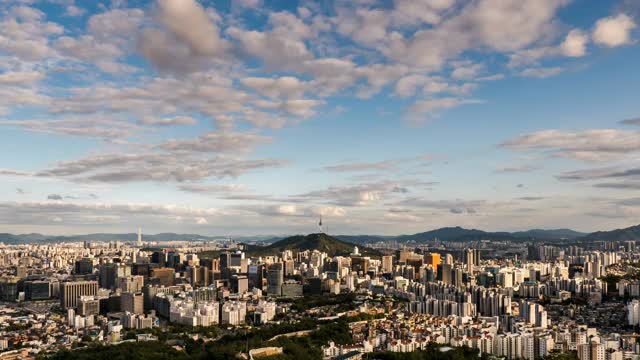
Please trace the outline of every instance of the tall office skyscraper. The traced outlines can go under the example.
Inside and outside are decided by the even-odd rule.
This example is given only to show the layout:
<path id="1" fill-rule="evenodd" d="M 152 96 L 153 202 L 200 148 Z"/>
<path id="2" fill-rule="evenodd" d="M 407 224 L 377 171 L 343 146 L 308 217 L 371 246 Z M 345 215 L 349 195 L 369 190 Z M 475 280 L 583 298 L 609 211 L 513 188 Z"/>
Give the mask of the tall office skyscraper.
<path id="1" fill-rule="evenodd" d="M 438 266 L 441 262 L 441 258 L 440 254 L 436 253 L 428 253 L 424 255 L 424 263 L 431 266 L 433 269 L 437 269 Z"/>
<path id="2" fill-rule="evenodd" d="M 137 246 L 141 248 L 143 246 L 142 239 L 142 235 L 141 228 L 139 228 L 138 231 L 137 242 Z"/>
<path id="3" fill-rule="evenodd" d="M 98 283 L 95 281 L 80 281 L 78 282 L 64 282 L 61 284 L 60 295 L 60 304 L 63 309 L 76 308 L 78 301 L 80 297 L 88 295 L 93 296 L 97 295 L 98 287 Z"/>
<path id="4" fill-rule="evenodd" d="M 94 263 L 93 259 L 89 258 L 84 258 L 80 259 L 75 262 L 74 270 L 75 274 L 83 275 L 92 274 L 93 272 L 94 267 Z"/>
<path id="5" fill-rule="evenodd" d="M 267 294 L 269 295 L 280 296 L 281 294 L 282 285 L 284 281 L 284 271 L 282 263 L 275 263 L 270 266 L 268 270 L 267 277 Z"/>
<path id="6" fill-rule="evenodd" d="M 439 264 L 437 268 L 437 279 L 447 284 L 452 284 L 452 272 L 453 268 L 451 264 Z"/>
<path id="7" fill-rule="evenodd" d="M 465 268 L 467 272 L 472 272 L 474 267 L 480 264 L 480 250 L 478 249 L 468 248 L 463 251 L 463 261 L 466 266 Z"/>

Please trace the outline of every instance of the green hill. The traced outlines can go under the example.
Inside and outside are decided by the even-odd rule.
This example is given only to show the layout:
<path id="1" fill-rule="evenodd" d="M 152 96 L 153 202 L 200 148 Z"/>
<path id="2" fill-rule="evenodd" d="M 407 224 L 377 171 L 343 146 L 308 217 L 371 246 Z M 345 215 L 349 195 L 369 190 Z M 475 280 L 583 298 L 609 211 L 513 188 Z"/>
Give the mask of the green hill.
<path id="1" fill-rule="evenodd" d="M 447 227 L 411 235 L 402 235 L 395 238 L 396 241 L 403 242 L 409 241 L 422 242 L 434 240 L 436 238 L 444 242 L 451 241 L 476 241 L 485 239 L 502 240 L 512 240 L 516 238 L 505 232 L 497 232 L 489 233 L 481 230 L 473 229 L 465 229 L 461 227 Z"/>
<path id="2" fill-rule="evenodd" d="M 595 232 L 579 238 L 577 240 L 586 242 L 593 241 L 619 241 L 636 240 L 640 240 L 640 225 L 636 225 L 636 226 L 608 231 L 601 231 Z"/>
<path id="3" fill-rule="evenodd" d="M 341 255 L 348 255 L 354 251 L 355 244 L 344 241 L 323 233 L 316 233 L 314 234 L 292 236 L 276 242 L 270 245 L 262 247 L 258 246 L 249 246 L 248 253 L 253 256 L 266 255 L 274 255 L 278 254 L 284 250 L 291 250 L 298 252 L 308 250 L 317 250 L 328 253 L 330 256 Z M 380 256 L 380 253 L 376 250 L 364 247 L 359 247 L 360 253 L 366 256 Z"/>

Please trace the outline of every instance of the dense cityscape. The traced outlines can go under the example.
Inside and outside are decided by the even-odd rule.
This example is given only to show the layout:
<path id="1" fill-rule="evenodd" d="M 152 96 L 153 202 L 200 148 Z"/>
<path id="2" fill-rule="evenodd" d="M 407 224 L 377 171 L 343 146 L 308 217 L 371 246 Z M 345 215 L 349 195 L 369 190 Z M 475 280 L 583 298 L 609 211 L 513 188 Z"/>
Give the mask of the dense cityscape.
<path id="1" fill-rule="evenodd" d="M 518 243 L 486 239 L 443 242 L 436 238 L 417 244 L 378 242 L 357 246 L 320 232 L 308 235 L 284 239 L 267 246 L 224 240 L 146 242 L 141 232 L 135 242 L 121 241 L 2 245 L 0 291 L 2 320 L 0 331 L 1 359 L 22 359 L 69 355 L 99 346 L 118 346 L 154 342 L 189 355 L 195 346 L 212 346 L 208 351 L 233 358 L 295 358 L 298 346 L 307 346 L 308 358 L 337 359 L 383 358 L 384 354 L 439 349 L 443 354 L 465 348 L 473 357 L 532 360 L 560 355 L 583 360 L 638 359 L 640 354 L 637 331 L 640 326 L 640 252 L 634 240 L 578 242 L 565 239 L 550 244 L 530 239 Z M 270 338 L 251 337 L 265 328 Z M 280 249 L 263 256 L 265 249 Z M 350 253 L 339 250 L 352 245 Z M 323 251 L 303 247 L 325 247 Z"/>

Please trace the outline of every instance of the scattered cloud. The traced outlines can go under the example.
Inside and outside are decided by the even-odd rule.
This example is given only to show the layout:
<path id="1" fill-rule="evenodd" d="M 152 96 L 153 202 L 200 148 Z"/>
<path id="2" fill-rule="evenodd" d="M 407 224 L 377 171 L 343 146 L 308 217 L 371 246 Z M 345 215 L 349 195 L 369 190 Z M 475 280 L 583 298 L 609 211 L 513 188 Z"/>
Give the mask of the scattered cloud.
<path id="1" fill-rule="evenodd" d="M 264 96 L 275 98 L 301 98 L 304 94 L 309 85 L 295 77 L 287 76 L 276 78 L 270 78 L 248 77 L 240 80 L 242 84 Z"/>
<path id="2" fill-rule="evenodd" d="M 135 133 L 143 131 L 142 127 L 123 121 L 113 120 L 102 117 L 85 117 L 69 116 L 62 119 L 41 119 L 9 120 L 0 120 L 0 126 L 4 126 L 23 129 L 32 132 L 63 135 L 92 138 L 97 138 L 106 141 L 122 140 L 131 136 Z"/>
<path id="3" fill-rule="evenodd" d="M 444 97 L 442 98 L 435 98 L 420 100 L 416 101 L 409 109 L 409 118 L 416 122 L 425 121 L 438 115 L 441 111 L 469 104 L 478 104 L 483 102 L 481 100 L 473 99 L 466 99 L 451 97 Z"/>
<path id="4" fill-rule="evenodd" d="M 343 172 L 363 172 L 387 170 L 398 167 L 402 165 L 416 163 L 421 163 L 422 166 L 428 165 L 428 161 L 432 160 L 433 156 L 428 154 L 418 155 L 419 156 L 383 160 L 374 162 L 352 162 L 326 166 L 320 169 L 325 171 L 342 173 Z"/>
<path id="5" fill-rule="evenodd" d="M 564 70 L 560 67 L 550 67 L 548 68 L 529 68 L 522 70 L 519 74 L 524 77 L 545 78 L 557 75 Z"/>
<path id="6" fill-rule="evenodd" d="M 60 178 L 73 181 L 86 182 L 94 182 L 117 183 L 150 181 L 157 182 L 174 182 L 199 181 L 209 178 L 237 177 L 248 172 L 271 167 L 277 167 L 285 165 L 287 161 L 276 159 L 245 159 L 221 157 L 206 158 L 196 157 L 186 154 L 151 153 L 145 154 L 118 154 L 114 153 L 92 156 L 70 161 L 61 161 L 54 166 L 37 173 L 37 176 L 42 177 Z"/>
<path id="7" fill-rule="evenodd" d="M 1 169 L 0 167 L 0 176 L 32 176 L 32 173 L 27 171 L 16 170 L 10 169 Z"/>
<path id="8" fill-rule="evenodd" d="M 243 185 L 233 184 L 186 184 L 178 186 L 181 191 L 195 193 L 209 193 L 214 194 L 223 193 L 233 193 L 246 191 L 246 189 Z"/>
<path id="9" fill-rule="evenodd" d="M 529 165 L 514 165 L 512 166 L 508 166 L 496 169 L 495 172 L 498 173 L 512 173 L 531 172 L 539 169 L 537 166 Z"/>
<path id="10" fill-rule="evenodd" d="M 141 33 L 140 50 L 147 59 L 159 69 L 174 72 L 194 71 L 205 66 L 208 60 L 216 59 L 223 60 L 229 48 L 228 42 L 222 38 L 218 26 L 211 18 L 208 12 L 214 12 L 211 8 L 206 9 L 195 0 L 158 0 L 153 18 L 163 29 L 147 28 Z"/>
<path id="11" fill-rule="evenodd" d="M 146 117 L 140 120 L 140 123 L 146 125 L 158 125 L 162 126 L 179 125 L 192 125 L 197 123 L 197 120 L 191 117 L 187 116 L 176 116 L 178 117 L 162 118 L 152 118 Z"/>
<path id="12" fill-rule="evenodd" d="M 594 129 L 579 131 L 553 130 L 540 131 L 514 138 L 504 142 L 500 146 L 520 151 L 541 150 L 549 151 L 553 156 L 569 158 L 585 161 L 606 161 L 620 158 L 626 155 L 640 151 L 640 132 L 636 131 L 612 129 Z"/>
<path id="13" fill-rule="evenodd" d="M 447 211 L 453 214 L 473 214 L 477 213 L 480 207 L 486 205 L 486 201 L 480 200 L 473 200 L 469 201 L 465 200 L 434 200 L 423 198 L 410 198 L 398 202 L 398 206 L 404 206 L 416 208 L 424 208 Z"/>
<path id="14" fill-rule="evenodd" d="M 426 185 L 425 183 L 417 181 L 381 181 L 379 182 L 365 183 L 356 185 L 332 186 L 322 190 L 316 190 L 296 195 L 289 197 L 293 200 L 304 202 L 315 202 L 319 201 L 326 202 L 333 205 L 348 207 L 359 207 L 372 206 L 380 203 L 384 200 L 402 197 L 406 194 L 411 192 L 411 188 L 418 188 Z"/>
<path id="15" fill-rule="evenodd" d="M 158 145 L 161 149 L 173 152 L 202 152 L 207 153 L 246 152 L 258 144 L 271 142 L 271 138 L 264 136 L 253 134 L 244 133 L 210 132 L 193 139 L 181 140 L 170 140 Z"/>
<path id="16" fill-rule="evenodd" d="M 394 167 L 398 165 L 398 161 L 392 160 L 383 160 L 385 161 L 373 162 L 349 163 L 327 166 L 322 169 L 330 172 L 356 172 L 378 170 L 383 170 L 388 169 Z"/>
<path id="17" fill-rule="evenodd" d="M 84 15 L 86 12 L 86 10 L 82 8 L 75 5 L 70 5 L 66 7 L 65 12 L 66 16 L 76 17 Z"/>
<path id="18" fill-rule="evenodd" d="M 611 179 L 615 178 L 622 179 L 634 179 L 640 177 L 640 168 L 630 168 L 608 167 L 603 168 L 599 168 L 580 170 L 566 172 L 557 176 L 558 179 L 563 180 L 572 180 L 585 181 L 610 178 Z"/>
<path id="19" fill-rule="evenodd" d="M 599 188 L 617 189 L 622 190 L 640 190 L 640 181 L 636 182 L 629 182 L 607 183 L 600 183 L 594 184 L 594 187 Z"/>
<path id="20" fill-rule="evenodd" d="M 565 56 L 574 57 L 583 57 L 586 53 L 586 49 L 589 39 L 588 35 L 580 29 L 572 29 L 567 35 L 564 41 L 561 45 L 562 52 Z"/>
<path id="21" fill-rule="evenodd" d="M 598 20 L 593 31 L 593 39 L 596 44 L 608 47 L 615 47 L 628 44 L 631 42 L 631 32 L 636 26 L 636 25 L 632 18 L 625 14 L 620 14 Z"/>
<path id="22" fill-rule="evenodd" d="M 11 71 L 13 72 L 7 72 L 0 74 L 0 85 L 27 85 L 41 81 L 45 76 L 44 72 L 36 71 L 23 71 L 17 72 Z"/>

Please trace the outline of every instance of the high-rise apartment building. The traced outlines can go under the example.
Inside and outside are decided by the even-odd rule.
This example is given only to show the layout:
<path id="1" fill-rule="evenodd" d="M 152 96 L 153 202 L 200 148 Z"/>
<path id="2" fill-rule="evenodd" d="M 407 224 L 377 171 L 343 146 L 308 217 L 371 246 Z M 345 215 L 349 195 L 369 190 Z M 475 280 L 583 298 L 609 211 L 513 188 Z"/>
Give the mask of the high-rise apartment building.
<path id="1" fill-rule="evenodd" d="M 144 314 L 144 298 L 142 292 L 136 293 L 122 293 L 121 298 L 121 310 L 124 312 L 128 312 L 136 314 Z"/>
<path id="2" fill-rule="evenodd" d="M 393 256 L 391 255 L 384 255 L 386 256 L 382 256 L 382 263 L 381 265 L 382 269 L 381 269 L 383 273 L 392 273 L 393 271 Z"/>

